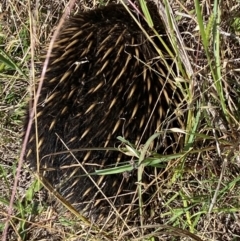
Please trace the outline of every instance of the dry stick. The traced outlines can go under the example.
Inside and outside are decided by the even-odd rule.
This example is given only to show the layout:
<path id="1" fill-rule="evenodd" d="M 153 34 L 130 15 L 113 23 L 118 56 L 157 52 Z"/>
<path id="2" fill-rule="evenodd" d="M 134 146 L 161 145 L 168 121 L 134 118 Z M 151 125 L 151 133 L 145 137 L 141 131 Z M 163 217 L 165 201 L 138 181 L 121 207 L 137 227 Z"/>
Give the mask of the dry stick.
<path id="1" fill-rule="evenodd" d="M 26 132 L 24 139 L 22 148 L 18 165 L 11 197 L 9 204 L 8 213 L 7 215 L 5 227 L 3 232 L 2 241 L 6 241 L 7 239 L 7 234 L 9 226 L 9 222 L 13 212 L 13 205 L 19 178 L 22 165 L 23 165 L 23 160 L 30 132 L 32 125 L 33 119 L 35 114 L 34 112 L 34 108 L 32 108 L 30 112 L 30 115 L 28 124 Z M 43 68 L 40 79 L 36 95 L 34 101 L 34 105 L 36 108 L 38 101 L 39 97 L 43 83 L 43 81 L 47 68 L 49 61 L 50 55 L 55 41 L 64 22 L 67 17 L 69 11 L 65 11 L 54 33 L 49 45 L 45 61 L 44 62 Z M 70 11 L 72 9 L 75 2 L 75 0 L 70 0 L 69 5 L 69 7 Z M 31 48 L 33 52 L 34 41 L 31 41 Z M 30 5 L 30 0 L 29 2 L 29 7 Z M 33 62 L 33 57 L 32 60 Z"/>

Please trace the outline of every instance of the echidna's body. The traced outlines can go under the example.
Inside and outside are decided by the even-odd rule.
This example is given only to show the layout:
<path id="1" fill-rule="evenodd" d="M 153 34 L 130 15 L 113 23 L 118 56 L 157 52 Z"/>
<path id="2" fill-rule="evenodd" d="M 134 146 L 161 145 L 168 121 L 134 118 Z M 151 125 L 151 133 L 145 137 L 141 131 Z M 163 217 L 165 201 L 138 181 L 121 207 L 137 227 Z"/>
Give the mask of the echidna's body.
<path id="1" fill-rule="evenodd" d="M 76 206 L 78 210 L 95 217 L 99 214 L 105 214 L 112 210 L 108 203 L 79 165 L 80 162 L 88 172 L 92 173 L 97 169 L 105 168 L 130 159 L 116 151 L 83 151 L 73 152 L 74 156 L 69 153 L 54 155 L 54 153 L 79 148 L 118 147 L 117 136 L 122 136 L 134 144 L 143 144 L 157 130 L 171 127 L 176 121 L 167 126 L 169 120 L 175 118 L 174 111 L 181 98 L 173 82 L 167 79 L 167 71 L 157 53 L 155 49 L 123 6 L 119 5 L 109 5 L 109 6 L 84 13 L 71 17 L 63 27 L 59 36 L 53 48 L 48 68 L 37 109 L 38 135 L 38 147 L 40 158 L 40 168 L 45 170 L 45 178 L 68 200 Z M 124 209 L 125 205 L 131 203 L 136 187 L 135 173 L 130 173 L 129 178 L 124 178 L 122 174 L 102 176 L 92 176 L 102 191 L 116 207 Z M 32 163 L 36 163 L 35 129 L 33 125 L 27 156 Z M 154 26 L 159 34 L 166 34 L 155 7 L 151 5 L 150 11 L 154 22 Z M 141 16 L 137 16 L 144 28 L 152 38 L 153 33 Z"/>

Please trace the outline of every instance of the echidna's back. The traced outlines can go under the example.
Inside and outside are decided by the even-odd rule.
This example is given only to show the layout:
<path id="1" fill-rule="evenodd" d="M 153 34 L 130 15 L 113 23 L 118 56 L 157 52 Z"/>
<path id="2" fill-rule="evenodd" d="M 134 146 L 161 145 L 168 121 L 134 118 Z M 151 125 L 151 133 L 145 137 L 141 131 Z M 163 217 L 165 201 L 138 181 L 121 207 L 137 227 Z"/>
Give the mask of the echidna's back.
<path id="1" fill-rule="evenodd" d="M 45 170 L 45 178 L 65 197 L 81 211 L 96 218 L 99 213 L 104 215 L 112 210 L 109 204 L 79 165 L 80 162 L 89 173 L 110 165 L 116 165 L 120 161 L 131 160 L 115 151 L 81 151 L 70 153 L 51 155 L 58 152 L 80 148 L 114 147 L 118 147 L 117 136 L 122 136 L 134 144 L 143 144 L 157 129 L 171 127 L 174 122 L 167 126 L 167 122 L 175 116 L 173 112 L 180 99 L 179 94 L 176 90 L 174 83 L 167 79 L 167 70 L 164 66 L 155 49 L 123 6 L 119 5 L 109 5 L 109 6 L 84 13 L 70 18 L 64 26 L 53 48 L 38 107 L 38 126 L 40 162 L 40 168 Z M 92 176 L 101 190 L 117 208 L 122 207 L 121 211 L 131 202 L 136 188 L 135 170 L 125 179 L 122 174 L 104 176 Z M 33 125 L 28 151 L 27 158 L 36 166 L 35 129 Z M 166 34 L 155 7 L 151 4 L 151 11 L 155 28 L 159 34 Z M 139 22 L 152 38 L 153 33 L 141 17 Z"/>

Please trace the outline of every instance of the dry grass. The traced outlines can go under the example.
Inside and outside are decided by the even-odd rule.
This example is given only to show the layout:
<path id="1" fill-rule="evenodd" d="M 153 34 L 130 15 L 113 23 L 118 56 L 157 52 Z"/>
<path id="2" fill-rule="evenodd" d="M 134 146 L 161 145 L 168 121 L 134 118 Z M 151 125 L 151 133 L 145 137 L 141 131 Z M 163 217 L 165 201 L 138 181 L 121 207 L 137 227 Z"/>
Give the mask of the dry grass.
<path id="1" fill-rule="evenodd" d="M 186 152 L 168 163 L 163 174 L 157 176 L 159 191 L 152 200 L 153 206 L 153 215 L 149 221 L 149 225 L 144 227 L 144 231 L 151 236 L 159 237 L 150 239 L 148 235 L 144 236 L 139 228 L 131 228 L 125 233 L 113 228 L 108 234 L 98 232 L 95 227 L 88 227 L 78 220 L 77 216 L 65 209 L 57 210 L 51 199 L 47 198 L 46 191 L 39 191 L 40 187 L 26 166 L 22 167 L 14 202 L 14 208 L 6 240 L 129 240 L 125 237 L 131 237 L 130 240 L 192 240 L 188 231 L 198 236 L 202 240 L 240 240 L 240 201 L 239 118 L 239 95 L 240 91 L 239 72 L 240 40 L 238 36 L 240 27 L 239 3 L 230 0 L 222 2 L 220 26 L 214 26 L 218 19 L 213 17 L 214 8 L 207 1 L 203 1 L 202 9 L 204 32 L 199 28 L 201 21 L 197 16 L 196 5 L 191 1 L 177 1 L 172 5 L 177 23 L 180 27 L 184 44 L 187 46 L 187 56 L 183 55 L 181 60 L 190 72 L 180 78 L 189 84 L 188 101 L 188 118 Z M 26 99 L 34 78 L 33 72 L 38 71 L 38 64 L 34 65 L 35 71 L 31 65 L 31 57 L 37 64 L 42 46 L 49 42 L 56 25 L 67 5 L 66 1 L 19 1 L 10 0 L 0 2 L 0 47 L 1 51 L 0 68 L 0 220 L 0 234 L 4 231 L 10 199 L 21 147 L 21 134 L 25 110 Z M 96 2 L 85 4 L 77 0 L 72 12 L 91 9 L 95 6 Z M 29 46 L 34 46 L 34 57 Z M 208 45 L 204 45 L 204 38 Z"/>

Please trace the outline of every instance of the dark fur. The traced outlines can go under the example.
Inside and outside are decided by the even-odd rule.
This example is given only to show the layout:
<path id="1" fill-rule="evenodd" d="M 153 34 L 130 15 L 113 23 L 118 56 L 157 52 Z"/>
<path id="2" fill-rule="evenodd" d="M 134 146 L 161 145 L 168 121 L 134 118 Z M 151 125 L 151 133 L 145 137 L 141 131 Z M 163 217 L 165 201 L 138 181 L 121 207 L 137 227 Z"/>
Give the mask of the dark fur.
<path id="1" fill-rule="evenodd" d="M 118 146 L 117 136 L 123 136 L 134 144 L 144 144 L 149 137 L 157 130 L 179 125 L 179 121 L 172 122 L 168 127 L 169 120 L 174 117 L 173 112 L 177 105 L 181 100 L 181 96 L 176 89 L 173 81 L 166 81 L 167 70 L 156 51 L 126 10 L 120 5 L 110 5 L 106 7 L 79 14 L 69 19 L 63 27 L 53 48 L 46 76 L 44 82 L 37 110 L 39 114 L 38 123 L 39 141 L 43 143 L 38 147 L 40 155 L 40 166 L 42 171 L 52 167 L 52 171 L 45 171 L 44 176 L 50 183 L 80 211 L 87 215 L 97 218 L 99 214 L 107 215 L 112 210 L 107 202 L 87 176 L 77 162 L 80 161 L 89 173 L 102 168 L 132 159 L 118 152 L 92 151 L 86 161 L 84 158 L 88 152 L 81 151 L 73 153 L 78 161 L 73 158 L 71 154 L 50 155 L 57 152 L 86 147 L 103 147 L 106 142 L 109 147 Z M 136 189 L 136 169 L 125 179 L 122 174 L 105 176 L 98 185 L 120 212 L 132 202 L 133 195 Z M 168 43 L 164 28 L 155 6 L 150 4 L 150 11 L 154 21 L 155 28 L 162 37 Z M 33 124 L 28 150 L 27 159 L 36 167 L 35 128 Z M 153 32 L 141 17 L 137 16 L 145 30 L 153 37 Z M 165 143 L 173 144 L 175 140 L 167 137 Z M 156 38 L 154 40 L 162 51 L 166 52 Z M 146 181 L 151 181 L 150 172 L 145 177 Z M 157 147 L 155 142 L 155 148 L 162 151 L 166 147 Z M 91 176 L 97 182 L 101 176 Z M 119 75 L 120 77 L 113 86 L 113 84 Z M 98 90 L 93 90 L 101 83 Z M 116 131 L 112 131 L 117 124 Z M 114 199 L 117 193 L 119 198 Z M 141 61 L 136 59 L 136 54 Z M 66 143 L 67 149 L 62 142 Z M 144 67 L 145 62 L 148 66 Z"/>

